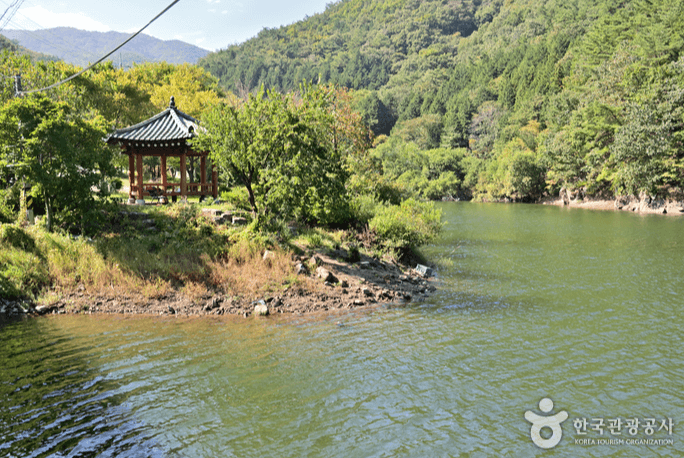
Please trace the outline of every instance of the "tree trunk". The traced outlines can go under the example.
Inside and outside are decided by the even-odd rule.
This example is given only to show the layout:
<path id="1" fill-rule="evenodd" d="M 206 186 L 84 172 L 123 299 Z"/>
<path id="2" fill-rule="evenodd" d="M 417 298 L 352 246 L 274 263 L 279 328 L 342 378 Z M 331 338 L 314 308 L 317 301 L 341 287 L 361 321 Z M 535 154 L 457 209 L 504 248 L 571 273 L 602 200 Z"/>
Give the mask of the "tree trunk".
<path id="1" fill-rule="evenodd" d="M 255 197 L 254 193 L 250 184 L 245 184 L 246 188 L 248 192 L 248 198 L 250 205 L 252 209 L 253 215 L 256 219 L 256 217 L 258 213 L 258 209 L 255 201 Z"/>
<path id="2" fill-rule="evenodd" d="M 48 232 L 52 232 L 52 213 L 53 213 L 52 209 L 51 200 L 49 196 L 48 196 L 46 192 L 44 192 L 44 196 L 46 211 L 46 228 Z"/>

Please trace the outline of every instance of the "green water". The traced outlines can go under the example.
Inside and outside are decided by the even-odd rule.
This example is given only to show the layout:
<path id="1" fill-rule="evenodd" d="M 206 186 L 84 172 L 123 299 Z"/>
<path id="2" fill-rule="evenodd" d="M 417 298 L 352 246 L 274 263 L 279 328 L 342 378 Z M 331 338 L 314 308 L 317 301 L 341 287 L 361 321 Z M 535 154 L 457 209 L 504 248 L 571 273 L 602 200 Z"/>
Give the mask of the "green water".
<path id="1" fill-rule="evenodd" d="M 162 457 L 288 456 L 344 457 L 507 456 L 683 456 L 684 314 L 684 219 L 524 205 L 444 204 L 446 228 L 443 238 L 423 252 L 439 265 L 439 291 L 424 302 L 335 315 L 289 319 L 189 319 L 59 316 L 6 324 L 0 328 L 0 456 L 17 457 L 71 456 Z M 554 400 L 554 414 L 565 410 L 570 417 L 562 424 L 563 438 L 555 448 L 544 451 L 533 444 L 524 411 L 540 412 L 538 402 L 546 396 Z M 663 429 L 648 436 L 642 427 L 632 437 L 623 421 L 633 418 L 674 421 L 672 435 Z M 669 445 L 578 445 L 576 439 L 648 439 L 673 440 Z M 623 419 L 620 437 L 591 430 L 592 418 Z M 587 435 L 579 435 L 572 425 L 575 418 L 588 419 Z"/>

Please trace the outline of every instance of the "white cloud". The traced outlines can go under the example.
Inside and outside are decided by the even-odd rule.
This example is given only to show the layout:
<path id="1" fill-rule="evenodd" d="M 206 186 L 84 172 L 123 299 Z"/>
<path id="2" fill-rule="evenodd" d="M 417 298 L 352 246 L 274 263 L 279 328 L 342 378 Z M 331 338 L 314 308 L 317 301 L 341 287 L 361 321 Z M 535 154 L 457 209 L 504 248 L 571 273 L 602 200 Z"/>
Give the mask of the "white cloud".
<path id="1" fill-rule="evenodd" d="M 32 30 L 38 28 L 68 27 L 72 27 L 84 30 L 104 32 L 111 31 L 110 27 L 91 18 L 82 13 L 54 13 L 40 6 L 33 6 L 20 9 L 12 22 L 14 23 L 21 24 L 21 28 Z"/>

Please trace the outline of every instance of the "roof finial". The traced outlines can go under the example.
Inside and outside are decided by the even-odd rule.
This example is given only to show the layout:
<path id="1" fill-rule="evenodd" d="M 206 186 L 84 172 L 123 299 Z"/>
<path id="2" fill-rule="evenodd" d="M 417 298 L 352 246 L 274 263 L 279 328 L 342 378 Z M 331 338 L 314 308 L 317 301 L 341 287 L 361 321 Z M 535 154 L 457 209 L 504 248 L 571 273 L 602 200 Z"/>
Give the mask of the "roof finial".
<path id="1" fill-rule="evenodd" d="M 175 101 L 175 100 L 174 96 L 171 96 L 170 101 L 169 108 L 176 108 Z"/>

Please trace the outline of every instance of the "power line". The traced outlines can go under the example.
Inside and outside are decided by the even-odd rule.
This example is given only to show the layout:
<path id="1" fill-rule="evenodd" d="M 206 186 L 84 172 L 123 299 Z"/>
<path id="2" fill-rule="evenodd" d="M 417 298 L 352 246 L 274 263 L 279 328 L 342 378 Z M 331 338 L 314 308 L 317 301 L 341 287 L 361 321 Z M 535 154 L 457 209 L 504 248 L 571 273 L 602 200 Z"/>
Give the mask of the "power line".
<path id="1" fill-rule="evenodd" d="M 5 21 L 1 27 L 0 25 L 0 32 L 4 29 L 11 20 L 21 6 L 24 0 L 15 0 L 15 1 L 8 6 L 8 7 L 0 17 L 1 22 L 13 7 L 14 9 L 10 14 Z"/>
<path id="2" fill-rule="evenodd" d="M 35 40 L 39 41 L 47 45 L 48 49 L 52 47 L 52 51 L 46 51 L 47 54 L 63 52 L 68 54 L 72 50 L 76 48 L 72 45 L 64 41 L 64 38 L 55 34 L 49 29 L 27 17 L 20 12 L 16 12 L 19 13 L 13 17 L 11 21 L 16 32 L 23 32 L 29 35 Z M 44 36 L 34 32 L 35 31 L 40 31 L 47 35 Z M 31 25 L 35 26 L 31 29 Z M 3 30 L 7 28 L 6 26 Z"/>
<path id="3" fill-rule="evenodd" d="M 176 4 L 181 0 L 175 0 L 170 4 L 166 8 L 139 30 L 122 43 L 90 66 L 71 76 L 59 82 L 44 88 L 28 91 L 18 92 L 19 96 L 47 90 L 55 88 L 81 75 L 106 59 L 120 49 L 143 31 Z"/>

